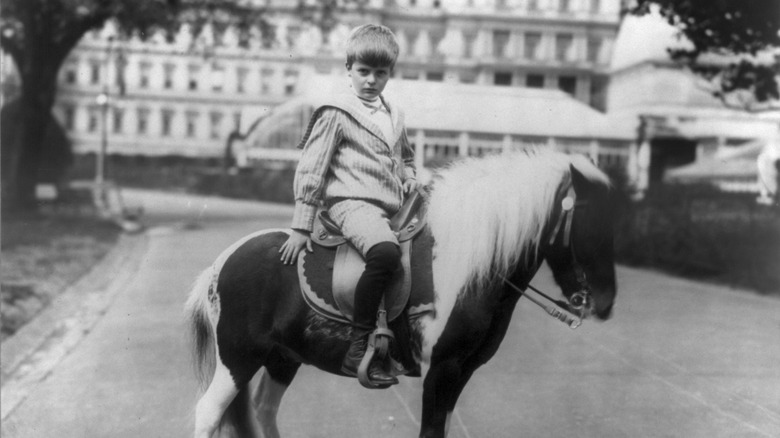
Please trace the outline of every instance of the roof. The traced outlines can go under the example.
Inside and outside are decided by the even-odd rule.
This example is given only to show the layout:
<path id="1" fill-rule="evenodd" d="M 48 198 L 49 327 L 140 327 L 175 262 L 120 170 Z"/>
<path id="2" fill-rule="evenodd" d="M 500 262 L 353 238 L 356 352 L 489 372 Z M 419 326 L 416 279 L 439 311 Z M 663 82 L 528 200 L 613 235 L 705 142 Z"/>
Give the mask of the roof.
<path id="1" fill-rule="evenodd" d="M 558 90 L 492 86 L 426 81 L 393 80 L 388 85 L 384 93 L 391 102 L 396 102 L 404 108 L 407 128 L 476 133 L 510 134 L 524 136 L 588 138 L 632 140 L 635 135 L 632 127 L 614 121 L 604 114 L 575 99 L 567 93 Z M 344 91 L 349 92 L 347 80 L 330 76 L 314 76 L 303 94 L 303 99 L 316 103 L 323 100 L 331 93 Z"/>

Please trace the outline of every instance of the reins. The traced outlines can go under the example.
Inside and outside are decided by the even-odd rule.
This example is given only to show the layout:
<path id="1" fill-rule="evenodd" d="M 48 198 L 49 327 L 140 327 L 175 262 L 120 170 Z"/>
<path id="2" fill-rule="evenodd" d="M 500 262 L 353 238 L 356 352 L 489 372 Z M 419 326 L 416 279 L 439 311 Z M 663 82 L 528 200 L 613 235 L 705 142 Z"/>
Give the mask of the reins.
<path id="1" fill-rule="evenodd" d="M 520 288 L 504 277 L 503 279 L 505 283 L 517 292 L 521 297 L 524 296 L 547 312 L 551 316 L 566 324 L 572 329 L 578 328 L 582 322 L 582 317 L 580 316 L 575 317 L 569 313 L 569 306 L 565 303 L 559 300 L 556 300 L 529 284 L 528 287 L 529 288 L 541 296 L 553 303 L 555 306 L 548 305 L 530 295 L 528 295 L 526 291 Z"/>
<path id="2" fill-rule="evenodd" d="M 565 323 L 572 329 L 576 329 L 581 325 L 583 318 L 581 311 L 590 301 L 590 289 L 583 269 L 577 261 L 574 245 L 571 239 L 571 232 L 575 207 L 587 205 L 586 201 L 576 199 L 576 194 L 571 184 L 566 195 L 561 202 L 561 212 L 548 242 L 551 246 L 557 239 L 559 234 L 563 229 L 563 241 L 564 247 L 570 247 L 575 273 L 580 290 L 574 293 L 567 303 L 563 301 L 554 299 L 529 283 L 527 287 L 556 306 L 549 305 L 530 295 L 524 290 L 509 281 L 505 276 L 501 275 L 502 280 L 522 297 L 527 297 L 530 301 L 539 306 L 549 314 L 560 321 Z M 572 315 L 576 310 L 577 316 Z"/>

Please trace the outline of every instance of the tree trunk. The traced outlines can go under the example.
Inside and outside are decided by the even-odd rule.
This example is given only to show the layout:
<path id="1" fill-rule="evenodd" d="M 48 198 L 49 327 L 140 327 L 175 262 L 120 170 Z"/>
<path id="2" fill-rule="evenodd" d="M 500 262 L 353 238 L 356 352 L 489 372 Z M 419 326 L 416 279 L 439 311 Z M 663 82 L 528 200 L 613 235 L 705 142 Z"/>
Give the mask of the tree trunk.
<path id="1" fill-rule="evenodd" d="M 38 172 L 48 118 L 54 103 L 56 92 L 56 77 L 57 67 L 47 63 L 40 62 L 25 66 L 20 69 L 22 78 L 20 127 L 18 126 L 17 144 L 13 149 L 14 153 L 9 176 L 6 180 L 9 186 L 4 194 L 5 206 L 10 212 L 31 213 L 37 212 L 36 187 L 38 180 Z"/>

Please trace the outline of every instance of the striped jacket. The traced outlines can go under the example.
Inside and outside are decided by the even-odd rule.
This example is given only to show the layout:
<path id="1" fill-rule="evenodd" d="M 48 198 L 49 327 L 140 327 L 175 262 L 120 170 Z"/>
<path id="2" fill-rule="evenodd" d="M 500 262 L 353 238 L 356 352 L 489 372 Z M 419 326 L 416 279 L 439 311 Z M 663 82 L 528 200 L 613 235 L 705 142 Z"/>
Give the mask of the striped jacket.
<path id="1" fill-rule="evenodd" d="M 403 113 L 400 109 L 385 102 L 390 111 L 395 138 L 386 138 L 381 129 L 371 119 L 365 107 L 355 94 L 336 95 L 325 104 L 315 110 L 299 148 L 304 149 L 296 171 L 294 183 L 295 207 L 292 228 L 311 231 L 316 211 L 322 203 L 327 204 L 340 198 L 361 199 L 376 203 L 389 212 L 396 212 L 402 204 L 403 192 L 402 184 L 407 179 L 415 177 L 414 152 L 409 143 L 405 130 Z"/>

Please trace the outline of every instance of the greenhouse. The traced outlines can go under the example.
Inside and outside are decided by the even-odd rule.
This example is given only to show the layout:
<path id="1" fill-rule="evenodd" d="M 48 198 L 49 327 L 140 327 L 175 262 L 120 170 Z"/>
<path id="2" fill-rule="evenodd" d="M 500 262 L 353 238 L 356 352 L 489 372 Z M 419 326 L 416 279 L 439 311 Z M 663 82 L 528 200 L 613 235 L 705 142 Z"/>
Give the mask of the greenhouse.
<path id="1" fill-rule="evenodd" d="M 499 153 L 534 146 L 544 146 L 571 153 L 583 153 L 602 166 L 628 166 L 635 136 L 633 129 L 623 129 L 621 124 L 559 90 L 501 87 L 399 80 L 390 82 L 385 92 L 388 99 L 401 105 L 405 109 L 407 134 L 416 151 L 417 167 L 433 168 L 459 157 Z M 256 110 L 243 141 L 234 148 L 241 166 L 293 165 L 301 152 L 296 148 L 314 110 L 332 93 L 348 92 L 347 82 L 329 77 L 314 77 L 302 95 L 271 109 Z"/>

